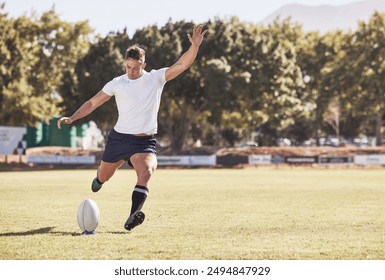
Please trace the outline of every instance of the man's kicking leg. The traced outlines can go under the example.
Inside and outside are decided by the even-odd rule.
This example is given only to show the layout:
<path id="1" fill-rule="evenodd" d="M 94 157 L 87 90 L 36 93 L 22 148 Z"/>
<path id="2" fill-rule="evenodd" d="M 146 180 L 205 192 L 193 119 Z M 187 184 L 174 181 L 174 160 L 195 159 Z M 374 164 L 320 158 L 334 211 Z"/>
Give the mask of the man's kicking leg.
<path id="1" fill-rule="evenodd" d="M 101 162 L 100 166 L 98 168 L 97 175 L 92 182 L 91 188 L 93 192 L 98 192 L 102 187 L 103 183 L 104 183 L 110 179 L 118 168 L 124 163 L 124 160 L 120 160 L 120 161 L 113 163 L 106 162 L 102 161 Z"/>

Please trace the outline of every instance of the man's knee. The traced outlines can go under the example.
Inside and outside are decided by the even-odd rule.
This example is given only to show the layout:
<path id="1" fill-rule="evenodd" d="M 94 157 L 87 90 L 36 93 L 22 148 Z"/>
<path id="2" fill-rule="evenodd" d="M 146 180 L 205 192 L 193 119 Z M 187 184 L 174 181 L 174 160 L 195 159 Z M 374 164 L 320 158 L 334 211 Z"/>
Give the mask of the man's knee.
<path id="1" fill-rule="evenodd" d="M 115 171 L 107 170 L 104 169 L 99 167 L 97 176 L 99 180 L 99 181 L 103 182 L 103 183 L 108 181 L 111 178 Z"/>
<path id="2" fill-rule="evenodd" d="M 102 161 L 101 165 L 99 166 L 97 174 L 99 181 L 104 182 L 108 181 L 114 174 L 117 169 L 124 163 L 124 159 L 120 161 L 115 163 L 107 163 Z"/>
<path id="3" fill-rule="evenodd" d="M 138 171 L 138 177 L 140 178 L 148 181 L 151 177 L 155 170 L 155 168 L 151 167 L 146 167 L 148 168 L 143 168 L 143 169 Z"/>

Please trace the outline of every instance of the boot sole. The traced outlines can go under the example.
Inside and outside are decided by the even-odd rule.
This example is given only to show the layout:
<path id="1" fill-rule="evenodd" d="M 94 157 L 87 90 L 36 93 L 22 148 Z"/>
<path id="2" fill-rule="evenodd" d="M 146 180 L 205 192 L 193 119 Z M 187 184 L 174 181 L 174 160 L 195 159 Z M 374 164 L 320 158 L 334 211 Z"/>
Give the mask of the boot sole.
<path id="1" fill-rule="evenodd" d="M 130 231 L 131 230 L 135 227 L 143 223 L 143 222 L 145 218 L 145 214 L 141 211 L 138 212 L 129 217 L 124 226 L 126 230 Z"/>

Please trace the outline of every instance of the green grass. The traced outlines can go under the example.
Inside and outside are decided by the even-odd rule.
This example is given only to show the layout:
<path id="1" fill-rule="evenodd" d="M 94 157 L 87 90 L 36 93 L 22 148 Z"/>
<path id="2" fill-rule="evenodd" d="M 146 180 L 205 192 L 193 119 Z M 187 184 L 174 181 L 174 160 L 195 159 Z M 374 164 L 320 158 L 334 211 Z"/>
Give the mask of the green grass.
<path id="1" fill-rule="evenodd" d="M 125 231 L 123 227 L 131 206 L 131 192 L 136 180 L 134 170 L 120 169 L 100 192 L 95 194 L 90 191 L 90 183 L 96 174 L 95 170 L 12 172 L 0 172 L 0 260 L 28 259 L 46 260 L 51 259 L 67 260 L 76 259 L 135 259 L 139 260 L 174 259 L 192 260 L 297 259 L 325 260 L 346 259 L 385 259 L 385 170 L 365 170 L 287 169 L 259 169 L 207 169 L 157 170 L 150 184 L 150 194 L 143 209 L 146 214 L 145 222 L 131 232 Z M 96 236 L 82 236 L 76 220 L 77 209 L 81 201 L 87 198 L 93 199 L 98 203 L 101 213 L 101 222 Z"/>

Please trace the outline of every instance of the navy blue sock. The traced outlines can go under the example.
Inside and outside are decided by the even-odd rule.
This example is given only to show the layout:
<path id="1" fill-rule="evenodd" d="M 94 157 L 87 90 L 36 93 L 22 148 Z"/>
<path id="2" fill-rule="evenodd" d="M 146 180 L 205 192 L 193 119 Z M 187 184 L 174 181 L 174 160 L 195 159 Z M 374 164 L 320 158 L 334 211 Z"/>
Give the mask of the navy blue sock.
<path id="1" fill-rule="evenodd" d="M 137 211 L 141 210 L 142 207 L 148 195 L 149 191 L 149 189 L 148 188 L 144 186 L 136 185 L 133 191 L 132 196 L 132 204 L 131 211 L 130 215 L 131 215 Z"/>

